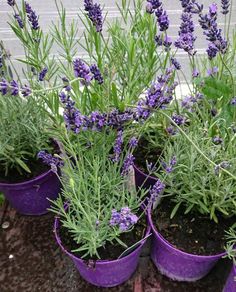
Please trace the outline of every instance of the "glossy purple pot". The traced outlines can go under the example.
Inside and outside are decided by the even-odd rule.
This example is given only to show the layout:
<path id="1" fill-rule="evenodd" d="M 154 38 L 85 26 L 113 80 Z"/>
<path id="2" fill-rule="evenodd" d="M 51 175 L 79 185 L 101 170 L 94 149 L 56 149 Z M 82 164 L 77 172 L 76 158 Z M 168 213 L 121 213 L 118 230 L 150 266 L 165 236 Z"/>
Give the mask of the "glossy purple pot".
<path id="1" fill-rule="evenodd" d="M 136 165 L 134 165 L 135 177 L 135 181 L 136 185 L 138 188 L 142 187 L 148 189 L 154 185 L 157 181 L 157 178 L 144 173 L 143 171 L 139 169 Z"/>
<path id="2" fill-rule="evenodd" d="M 94 263 L 96 264 L 91 266 L 81 259 L 75 256 L 64 248 L 60 239 L 58 232 L 59 223 L 60 221 L 58 217 L 56 217 L 54 225 L 54 229 L 56 240 L 59 245 L 64 252 L 71 258 L 79 272 L 82 277 L 88 282 L 96 286 L 103 287 L 113 287 L 119 285 L 123 283 L 130 278 L 135 271 L 137 267 L 140 254 L 143 246 L 146 241 L 146 237 L 150 234 L 150 227 L 148 227 L 144 240 L 140 244 L 139 246 L 126 256 L 116 260 L 99 260 Z"/>
<path id="3" fill-rule="evenodd" d="M 16 209 L 20 214 L 27 215 L 41 215 L 46 213 L 51 204 L 48 199 L 52 200 L 56 199 L 60 190 L 60 182 L 56 174 L 51 170 L 50 170 L 33 179 L 25 182 L 13 184 L 4 183 L 0 183 L 0 191 L 2 191 L 12 207 Z"/>
<path id="4" fill-rule="evenodd" d="M 223 292 L 235 292 L 236 290 L 236 267 L 234 264 L 233 266 L 230 273 L 225 285 L 224 290 L 223 288 Z"/>
<path id="5" fill-rule="evenodd" d="M 153 237 L 151 252 L 151 257 L 154 263 L 160 272 L 164 275 L 172 279 L 172 280 L 192 282 L 198 280 L 202 278 L 210 271 L 220 258 L 227 253 L 222 253 L 217 255 L 211 256 L 200 256 L 187 253 L 180 250 L 176 248 L 163 238 L 161 234 L 157 230 L 153 223 L 151 215 L 151 208 L 149 208 L 148 213 L 148 217 L 149 223 L 152 229 Z"/>

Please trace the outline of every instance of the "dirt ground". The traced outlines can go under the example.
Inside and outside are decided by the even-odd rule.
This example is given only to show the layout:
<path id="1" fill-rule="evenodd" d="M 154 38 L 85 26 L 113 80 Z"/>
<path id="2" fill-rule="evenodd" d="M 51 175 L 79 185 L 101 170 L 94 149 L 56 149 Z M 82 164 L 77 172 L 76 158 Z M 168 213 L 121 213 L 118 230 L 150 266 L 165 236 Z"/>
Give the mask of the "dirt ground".
<path id="1" fill-rule="evenodd" d="M 0 219 L 1 219 L 0 232 L 0 292 L 34 292 L 38 291 L 49 292 L 76 292 L 119 291 L 150 292 L 221 292 L 230 269 L 230 264 L 226 259 L 221 260 L 208 276 L 201 280 L 194 283 L 175 282 L 159 274 L 156 268 L 147 255 L 148 251 L 148 246 L 140 259 L 139 267 L 136 272 L 130 280 L 121 286 L 112 288 L 98 288 L 91 285 L 82 279 L 70 260 L 59 248 L 56 243 L 52 229 L 54 218 L 52 214 L 48 214 L 40 217 L 32 217 L 20 215 L 5 203 L 0 209 Z"/>

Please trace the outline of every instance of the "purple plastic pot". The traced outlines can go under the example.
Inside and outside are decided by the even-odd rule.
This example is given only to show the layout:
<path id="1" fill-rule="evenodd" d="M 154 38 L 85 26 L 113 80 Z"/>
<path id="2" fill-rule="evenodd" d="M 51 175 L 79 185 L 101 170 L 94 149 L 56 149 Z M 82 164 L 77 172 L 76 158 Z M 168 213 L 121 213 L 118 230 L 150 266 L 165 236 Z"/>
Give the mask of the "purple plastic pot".
<path id="1" fill-rule="evenodd" d="M 148 213 L 148 219 L 151 226 L 153 235 L 153 239 L 151 253 L 151 257 L 156 266 L 161 273 L 166 276 L 173 280 L 182 281 L 192 282 L 200 279 L 204 277 L 213 267 L 221 257 L 225 256 L 226 253 L 222 253 L 217 255 L 211 256 L 200 256 L 187 253 L 180 250 L 176 248 L 163 238 L 161 234 L 157 230 L 153 223 L 151 215 L 151 208 L 149 208 Z"/>
<path id="2" fill-rule="evenodd" d="M 137 267 L 140 254 L 143 246 L 147 239 L 145 239 L 141 242 L 139 246 L 126 256 L 116 260 L 99 260 L 95 262 L 95 266 L 91 266 L 81 259 L 75 256 L 64 248 L 60 239 L 58 232 L 59 223 L 59 219 L 60 218 L 56 217 L 54 225 L 54 230 L 57 242 L 61 248 L 73 261 L 81 276 L 88 282 L 96 286 L 103 287 L 113 287 L 121 284 L 128 280 L 135 271 Z M 150 227 L 148 227 L 146 233 L 145 238 L 150 234 Z"/>
<path id="3" fill-rule="evenodd" d="M 157 182 L 157 178 L 144 173 L 143 171 L 139 169 L 136 165 L 134 165 L 135 175 L 135 182 L 137 187 L 142 187 L 148 189 L 152 186 Z"/>
<path id="4" fill-rule="evenodd" d="M 51 204 L 48 199 L 52 200 L 56 199 L 60 190 L 60 182 L 56 174 L 51 170 L 50 170 L 33 179 L 25 182 L 13 184 L 4 183 L 0 183 L 0 191 L 2 191 L 12 207 L 16 209 L 20 214 L 27 215 L 41 215 L 46 213 Z"/>
<path id="5" fill-rule="evenodd" d="M 233 266 L 230 273 L 224 288 L 223 292 L 235 292 L 236 290 L 236 267 L 234 264 Z"/>

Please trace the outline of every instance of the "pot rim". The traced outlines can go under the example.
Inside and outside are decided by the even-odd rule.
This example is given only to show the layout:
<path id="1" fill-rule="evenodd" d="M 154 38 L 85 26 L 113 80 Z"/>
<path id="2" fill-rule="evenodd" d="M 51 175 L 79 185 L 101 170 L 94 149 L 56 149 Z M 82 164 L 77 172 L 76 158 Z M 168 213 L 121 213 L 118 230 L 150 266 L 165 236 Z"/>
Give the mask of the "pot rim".
<path id="1" fill-rule="evenodd" d="M 44 172 L 41 174 L 31 179 L 18 183 L 1 183 L 0 181 L 0 186 L 3 187 L 17 187 L 26 186 L 33 183 L 37 182 L 39 180 L 43 179 L 48 176 L 48 175 L 52 173 L 54 174 L 54 173 L 50 168 L 48 171 Z"/>
<path id="2" fill-rule="evenodd" d="M 134 167 L 136 171 L 137 171 L 141 174 L 149 179 L 152 179 L 156 181 L 158 180 L 158 178 L 147 174 L 144 172 L 134 163 L 133 167 Z"/>
<path id="3" fill-rule="evenodd" d="M 162 236 L 157 230 L 153 223 L 151 213 L 152 206 L 149 206 L 147 211 L 148 213 L 148 220 L 151 227 L 155 236 L 165 245 L 169 248 L 176 252 L 183 255 L 184 256 L 191 257 L 195 259 L 210 260 L 216 259 L 222 257 L 226 255 L 226 252 L 223 252 L 219 254 L 213 255 L 196 255 L 189 253 L 183 251 L 175 247 Z"/>
<path id="4" fill-rule="evenodd" d="M 133 254 L 138 252 L 142 247 L 146 241 L 147 239 L 146 237 L 150 234 L 151 228 L 149 224 L 147 219 L 147 224 L 145 236 L 139 241 L 141 241 L 137 247 L 127 255 L 119 259 L 111 260 L 97 260 L 95 261 L 96 265 L 99 264 L 100 266 L 104 264 L 111 263 L 122 262 L 133 256 Z M 59 235 L 58 231 L 60 220 L 60 216 L 56 216 L 54 222 L 54 229 L 53 231 L 55 235 L 57 243 L 66 254 L 74 260 L 79 261 L 84 264 L 86 261 L 74 255 L 65 248 L 62 243 Z"/>

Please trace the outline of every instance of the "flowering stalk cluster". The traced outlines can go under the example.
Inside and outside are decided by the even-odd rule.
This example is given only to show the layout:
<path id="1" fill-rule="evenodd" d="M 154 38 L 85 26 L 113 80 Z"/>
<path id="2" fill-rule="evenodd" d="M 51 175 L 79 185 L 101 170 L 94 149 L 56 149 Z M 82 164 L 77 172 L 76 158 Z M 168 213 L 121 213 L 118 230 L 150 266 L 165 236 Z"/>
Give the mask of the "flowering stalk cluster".
<path id="1" fill-rule="evenodd" d="M 129 230 L 132 226 L 138 222 L 138 217 L 134 214 L 131 211 L 129 207 L 124 207 L 122 208 L 121 208 L 120 212 L 115 209 L 112 210 L 112 212 L 110 222 L 110 226 L 114 227 L 115 226 L 119 226 L 120 231 L 124 232 L 125 231 Z"/>
<path id="2" fill-rule="evenodd" d="M 220 53 L 225 54 L 227 49 L 228 45 L 227 41 L 223 38 L 222 34 L 222 30 L 218 28 L 217 23 L 217 9 L 218 11 L 217 5 L 214 3 L 210 5 L 208 13 L 204 15 L 200 14 L 199 17 L 199 22 L 201 26 L 204 31 L 204 35 L 206 35 L 207 39 L 209 42 L 207 50 L 207 52 L 209 59 L 212 59 L 216 57 L 218 53 Z"/>
<path id="3" fill-rule="evenodd" d="M 2 95 L 11 94 L 9 95 L 16 96 L 20 94 L 20 93 L 25 97 L 30 95 L 31 93 L 31 92 L 30 88 L 26 85 L 25 85 L 20 88 L 19 84 L 14 80 L 13 80 L 9 82 L 6 79 L 2 78 L 0 82 L 0 91 Z"/>
<path id="4" fill-rule="evenodd" d="M 15 6 L 16 2 L 15 4 L 15 0 L 7 0 L 8 5 L 13 6 L 11 7 Z"/>
<path id="5" fill-rule="evenodd" d="M 84 5 L 85 11 L 87 11 L 88 18 L 90 19 L 95 27 L 97 32 L 101 32 L 102 31 L 103 21 L 102 10 L 100 4 L 94 3 L 93 4 L 93 0 L 84 0 Z"/>
<path id="6" fill-rule="evenodd" d="M 221 0 L 222 14 L 227 15 L 229 13 L 230 1 L 231 0 Z"/>
<path id="7" fill-rule="evenodd" d="M 169 162 L 170 163 L 167 163 L 164 161 L 161 162 L 163 169 L 164 167 L 165 172 L 169 174 L 170 173 L 173 171 L 173 167 L 176 165 L 177 161 L 176 156 L 173 156 Z"/>
<path id="8" fill-rule="evenodd" d="M 197 14 L 201 13 L 203 9 L 203 5 L 202 5 L 195 1 L 197 0 L 180 0 L 182 6 L 184 10 L 184 12 L 190 13 L 194 13 Z"/>
<path id="9" fill-rule="evenodd" d="M 80 59 L 77 59 L 73 61 L 74 71 L 75 77 L 83 79 L 81 82 L 85 85 L 89 85 L 93 78 L 94 79 L 101 85 L 104 81 L 100 71 L 96 64 L 94 64 L 91 66 L 90 67 L 86 64 Z"/>
<path id="10" fill-rule="evenodd" d="M 39 81 L 43 81 L 44 80 L 46 75 L 48 71 L 48 68 L 46 67 L 44 68 L 43 68 L 41 72 L 39 74 Z"/>
<path id="11" fill-rule="evenodd" d="M 203 99 L 203 95 L 199 93 L 195 94 L 197 95 L 190 95 L 185 97 L 181 102 L 181 106 L 186 109 L 190 111 L 191 112 L 193 112 L 193 108 L 195 104 L 196 104 Z"/>
<path id="12" fill-rule="evenodd" d="M 36 13 L 29 4 L 30 3 L 25 2 L 25 10 L 29 21 L 31 25 L 31 27 L 33 30 L 37 30 L 39 29 L 38 16 L 37 17 Z"/>
<path id="13" fill-rule="evenodd" d="M 18 24 L 21 29 L 25 28 L 24 27 L 24 23 L 20 15 L 19 14 L 15 14 L 14 17 Z"/>
<path id="14" fill-rule="evenodd" d="M 51 167 L 51 169 L 55 172 L 57 172 L 57 168 L 62 166 L 63 165 L 63 161 L 61 159 L 50 154 L 45 151 L 40 151 L 37 156 L 37 158 L 42 160 L 44 164 L 45 164 Z"/>
<path id="15" fill-rule="evenodd" d="M 156 183 L 154 185 L 150 191 L 150 203 L 155 203 L 158 198 L 163 192 L 165 188 L 165 185 L 159 178 Z"/>
<path id="16" fill-rule="evenodd" d="M 169 86 L 168 84 L 172 77 L 174 72 L 174 68 L 172 67 L 167 69 L 164 75 L 160 76 L 154 84 L 149 89 L 146 95 L 146 99 L 142 99 L 138 102 L 137 111 L 137 118 L 145 120 L 149 117 L 151 113 L 151 109 L 154 109 L 163 108 L 172 101 L 173 97 L 174 90 L 177 85 L 176 83 L 173 83 Z"/>
<path id="17" fill-rule="evenodd" d="M 196 51 L 194 48 L 194 44 L 196 40 L 196 38 L 193 33 L 194 33 L 195 27 L 194 29 L 194 24 L 192 18 L 192 13 L 184 12 L 181 17 L 182 22 L 181 23 L 179 34 L 179 38 L 175 41 L 175 46 L 178 48 L 182 49 L 192 56 L 195 55 Z"/>

